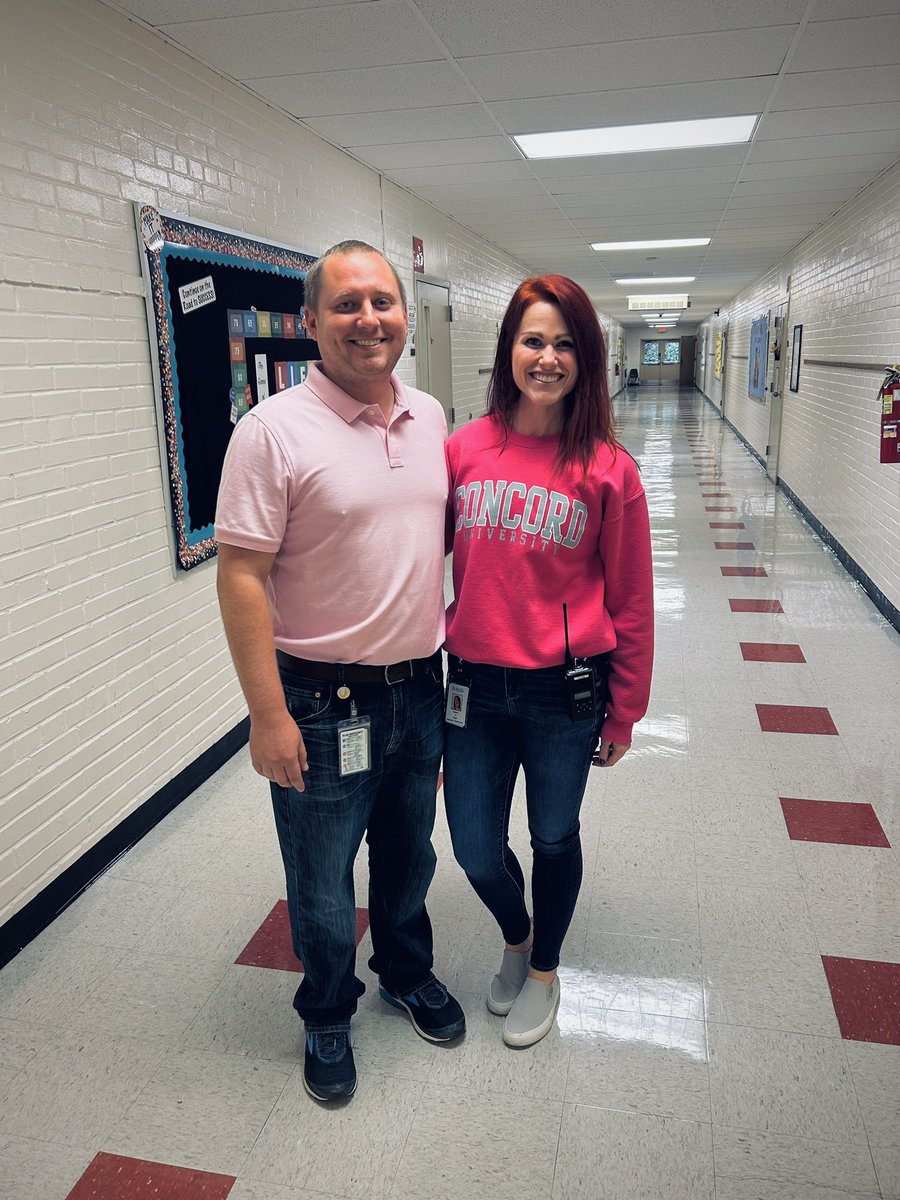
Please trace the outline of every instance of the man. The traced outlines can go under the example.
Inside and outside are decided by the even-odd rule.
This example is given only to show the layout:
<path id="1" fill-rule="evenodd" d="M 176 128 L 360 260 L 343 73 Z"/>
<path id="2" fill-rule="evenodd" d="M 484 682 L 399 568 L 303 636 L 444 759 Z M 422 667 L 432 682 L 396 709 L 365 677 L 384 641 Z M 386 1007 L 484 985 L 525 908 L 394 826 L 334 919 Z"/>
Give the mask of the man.
<path id="1" fill-rule="evenodd" d="M 405 293 L 396 271 L 374 247 L 353 240 L 333 247 L 309 270 L 305 283 L 305 322 L 322 355 L 303 384 L 272 396 L 242 418 L 232 437 L 224 465 L 217 512 L 218 592 L 228 641 L 251 716 L 250 753 L 255 770 L 269 780 L 285 871 L 294 952 L 306 969 L 293 1003 L 306 1025 L 304 1086 L 319 1101 L 351 1096 L 357 1086 L 349 1024 L 365 985 L 355 976 L 355 911 L 353 865 L 364 832 L 368 843 L 371 959 L 384 1000 L 406 1010 L 417 1033 L 434 1042 L 450 1041 L 465 1032 L 463 1010 L 432 973 L 432 931 L 424 900 L 436 863 L 431 842 L 442 741 L 443 546 L 447 489 L 443 450 L 447 423 L 436 399 L 407 387 L 392 373 L 408 336 Z"/>

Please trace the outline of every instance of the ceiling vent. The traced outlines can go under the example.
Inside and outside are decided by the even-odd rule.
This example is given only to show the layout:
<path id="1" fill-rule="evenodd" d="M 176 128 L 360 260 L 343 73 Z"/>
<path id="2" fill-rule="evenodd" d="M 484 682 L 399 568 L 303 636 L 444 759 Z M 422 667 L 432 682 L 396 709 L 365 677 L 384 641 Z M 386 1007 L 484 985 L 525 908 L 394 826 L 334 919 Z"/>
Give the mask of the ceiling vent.
<path id="1" fill-rule="evenodd" d="M 637 310 L 672 311 L 690 307 L 689 295 L 663 295 L 659 296 L 628 296 L 628 309 L 632 311 Z"/>

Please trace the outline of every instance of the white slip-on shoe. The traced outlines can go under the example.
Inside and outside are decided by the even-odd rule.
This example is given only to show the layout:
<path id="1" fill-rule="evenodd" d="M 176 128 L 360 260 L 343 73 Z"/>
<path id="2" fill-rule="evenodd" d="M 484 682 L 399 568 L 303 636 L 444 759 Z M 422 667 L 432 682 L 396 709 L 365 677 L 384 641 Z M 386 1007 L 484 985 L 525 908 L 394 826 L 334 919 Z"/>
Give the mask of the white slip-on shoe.
<path id="1" fill-rule="evenodd" d="M 526 980 L 530 957 L 530 951 L 517 952 L 504 949 L 500 971 L 492 978 L 487 997 L 487 1007 L 493 1014 L 505 1016 L 510 1011 Z"/>
<path id="2" fill-rule="evenodd" d="M 527 978 L 504 1023 L 503 1040 L 507 1045 L 515 1047 L 526 1047 L 539 1041 L 550 1031 L 555 1019 L 560 1000 L 560 983 L 557 977 L 551 985 L 533 978 Z"/>

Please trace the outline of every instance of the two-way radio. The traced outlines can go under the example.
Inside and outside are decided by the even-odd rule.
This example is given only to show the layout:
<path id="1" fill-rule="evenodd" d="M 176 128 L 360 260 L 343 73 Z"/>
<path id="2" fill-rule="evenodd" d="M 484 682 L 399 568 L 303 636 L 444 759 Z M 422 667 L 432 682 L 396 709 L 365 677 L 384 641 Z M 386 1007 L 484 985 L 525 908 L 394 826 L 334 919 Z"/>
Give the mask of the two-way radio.
<path id="1" fill-rule="evenodd" d="M 566 656 L 564 678 L 570 718 L 575 723 L 595 719 L 597 714 L 597 703 L 595 675 L 591 663 L 583 659 L 574 658 L 571 654 L 569 640 L 567 614 L 567 606 L 564 602 L 562 606 L 563 612 Z"/>

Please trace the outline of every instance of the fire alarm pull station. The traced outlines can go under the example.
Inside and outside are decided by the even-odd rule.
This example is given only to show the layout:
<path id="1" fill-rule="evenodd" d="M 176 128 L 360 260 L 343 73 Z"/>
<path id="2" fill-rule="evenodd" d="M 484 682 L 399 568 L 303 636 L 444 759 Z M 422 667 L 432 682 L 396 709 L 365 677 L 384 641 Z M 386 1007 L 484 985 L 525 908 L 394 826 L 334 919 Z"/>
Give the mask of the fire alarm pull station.
<path id="1" fill-rule="evenodd" d="M 878 395 L 881 407 L 880 463 L 900 464 L 900 363 L 885 368 L 885 377 Z"/>

